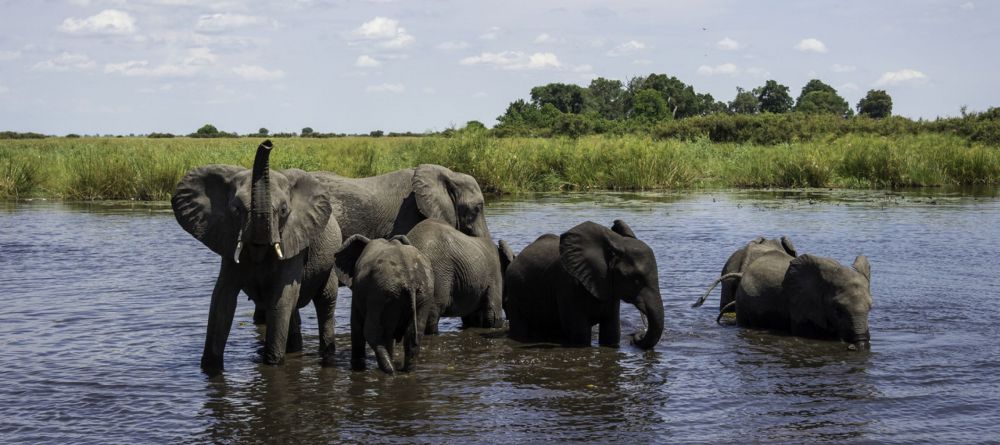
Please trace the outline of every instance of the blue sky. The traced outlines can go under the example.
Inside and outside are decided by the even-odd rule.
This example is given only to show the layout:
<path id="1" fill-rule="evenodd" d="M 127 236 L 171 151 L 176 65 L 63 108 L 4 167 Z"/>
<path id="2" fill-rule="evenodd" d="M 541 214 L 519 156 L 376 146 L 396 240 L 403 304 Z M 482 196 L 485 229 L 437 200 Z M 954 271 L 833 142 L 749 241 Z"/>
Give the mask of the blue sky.
<path id="1" fill-rule="evenodd" d="M 209 122 L 226 131 L 253 132 L 260 128 L 297 132 L 306 125 L 323 132 L 415 131 L 440 130 L 475 119 L 492 126 L 511 100 L 528 97 L 531 87 L 555 81 L 587 85 L 595 76 L 623 80 L 651 73 L 671 74 L 722 101 L 732 100 L 738 86 L 750 89 L 772 78 L 790 87 L 794 97 L 810 78 L 818 78 L 838 89 L 853 107 L 868 89 L 886 89 L 894 99 L 894 113 L 914 118 L 958 115 L 961 106 L 980 111 L 1000 104 L 1000 25 L 1000 3 L 980 0 L 848 1 L 536 1 L 251 0 L 0 0 L 0 130 L 35 131 L 51 134 L 190 132 Z"/>

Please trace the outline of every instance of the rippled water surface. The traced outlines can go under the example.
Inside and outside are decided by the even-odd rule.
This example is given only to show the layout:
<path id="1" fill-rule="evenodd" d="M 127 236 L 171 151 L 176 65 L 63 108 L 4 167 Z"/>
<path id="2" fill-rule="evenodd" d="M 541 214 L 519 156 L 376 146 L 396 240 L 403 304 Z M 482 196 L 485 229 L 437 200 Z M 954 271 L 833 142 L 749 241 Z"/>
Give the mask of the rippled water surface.
<path id="1" fill-rule="evenodd" d="M 365 372 L 349 371 L 349 290 L 342 287 L 337 310 L 338 362 L 328 369 L 318 366 L 315 316 L 311 307 L 303 311 L 306 353 L 291 355 L 282 367 L 260 365 L 260 331 L 251 323 L 252 304 L 241 300 L 226 352 L 226 373 L 211 379 L 198 370 L 208 306 L 220 259 L 179 228 L 166 204 L 117 204 L 0 203 L 0 442 L 198 443 L 297 442 L 403 443 L 662 442 L 705 443 L 738 442 L 976 443 L 1000 440 L 1000 348 L 996 306 L 1000 243 L 1000 200 L 995 189 L 977 193 L 909 193 L 817 191 L 551 195 L 489 203 L 488 221 L 495 237 L 507 240 L 517 252 L 545 231 L 559 233 L 586 219 L 605 224 L 624 218 L 657 255 L 666 312 L 666 333 L 653 352 L 632 348 L 572 348 L 518 344 L 486 330 L 460 331 L 455 320 L 445 320 L 439 337 L 426 337 L 417 371 L 388 377 L 372 366 Z M 800 339 L 714 324 L 718 290 L 704 309 L 688 308 L 718 273 L 730 252 L 757 235 L 775 236 L 790 235 L 800 252 L 831 256 L 849 265 L 857 253 L 869 256 L 872 266 L 871 353 L 850 353 L 839 343 Z M 623 337 L 641 325 L 636 309 L 623 304 Z"/>

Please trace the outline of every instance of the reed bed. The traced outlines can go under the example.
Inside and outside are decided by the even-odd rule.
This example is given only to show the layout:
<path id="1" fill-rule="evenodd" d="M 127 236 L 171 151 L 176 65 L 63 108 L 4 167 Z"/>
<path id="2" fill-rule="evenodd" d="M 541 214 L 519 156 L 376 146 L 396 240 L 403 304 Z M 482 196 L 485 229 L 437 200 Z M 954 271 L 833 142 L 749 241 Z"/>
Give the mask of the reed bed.
<path id="1" fill-rule="evenodd" d="M 592 136 L 581 138 L 495 138 L 484 132 L 460 132 L 452 137 L 382 138 L 363 137 L 322 139 L 300 138 L 275 139 L 272 167 L 323 170 L 354 177 L 371 176 L 424 163 L 437 163 L 475 176 L 485 192 L 502 193 L 569 190 L 643 190 L 718 187 L 831 187 L 878 188 L 1000 183 L 1000 147 L 975 143 L 959 136 L 927 133 L 899 136 L 852 134 L 816 140 L 770 145 L 718 143 L 702 138 L 691 141 L 634 136 Z M 10 140 L 0 147 L 0 199 L 47 197 L 74 200 L 122 199 L 127 200 L 168 200 L 179 179 L 191 168 L 213 162 L 250 166 L 259 138 L 220 139 L 74 138 L 49 138 L 37 140 Z"/>

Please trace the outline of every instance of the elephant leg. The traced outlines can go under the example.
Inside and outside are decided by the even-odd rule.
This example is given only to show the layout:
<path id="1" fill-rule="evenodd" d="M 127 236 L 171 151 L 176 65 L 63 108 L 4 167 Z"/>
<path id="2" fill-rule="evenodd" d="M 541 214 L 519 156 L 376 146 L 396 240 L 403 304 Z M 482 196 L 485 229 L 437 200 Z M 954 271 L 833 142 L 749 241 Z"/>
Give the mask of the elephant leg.
<path id="1" fill-rule="evenodd" d="M 616 300 L 601 307 L 602 312 L 599 324 L 599 346 L 617 347 L 619 346 L 621 334 L 620 321 L 620 300 Z"/>
<path id="2" fill-rule="evenodd" d="M 317 315 L 317 321 L 319 326 L 320 346 L 319 352 L 321 359 L 321 366 L 332 366 L 336 348 L 334 335 L 335 313 L 336 301 L 339 281 L 335 274 L 331 274 L 321 294 L 313 300 Z"/>
<path id="3" fill-rule="evenodd" d="M 356 294 L 352 296 L 351 321 L 351 365 L 353 370 L 366 370 L 366 343 L 364 335 L 364 323 L 366 315 L 363 303 L 360 296 Z"/>
<path id="4" fill-rule="evenodd" d="M 435 308 L 428 312 L 426 325 L 424 329 L 424 335 L 437 335 L 439 332 L 438 327 L 440 316 L 439 309 Z"/>
<path id="5" fill-rule="evenodd" d="M 303 348 L 303 341 L 301 331 L 301 320 L 299 310 L 296 308 L 292 310 L 289 325 L 289 332 L 286 344 L 286 353 L 290 353 L 301 352 Z"/>
<path id="6" fill-rule="evenodd" d="M 253 316 L 253 323 L 256 325 L 266 325 L 266 309 L 262 306 L 256 306 Z"/>
<path id="7" fill-rule="evenodd" d="M 207 327 L 207 331 L 203 353 L 201 360 L 201 368 L 210 374 L 216 374 L 223 370 L 223 356 L 237 305 L 237 298 L 240 288 L 237 281 L 237 272 L 231 260 L 224 259 L 222 263 L 212 296 Z"/>

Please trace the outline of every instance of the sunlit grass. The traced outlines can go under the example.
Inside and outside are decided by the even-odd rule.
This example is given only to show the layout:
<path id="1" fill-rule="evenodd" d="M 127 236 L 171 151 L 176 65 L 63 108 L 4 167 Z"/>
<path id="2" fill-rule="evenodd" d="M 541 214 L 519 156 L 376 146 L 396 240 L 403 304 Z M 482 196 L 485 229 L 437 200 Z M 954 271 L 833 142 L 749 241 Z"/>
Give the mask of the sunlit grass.
<path id="1" fill-rule="evenodd" d="M 713 143 L 704 138 L 691 141 L 661 140 L 643 136 L 593 136 L 581 138 L 495 138 L 484 132 L 461 132 L 453 137 L 391 138 L 344 138 L 322 139 L 299 138 L 275 139 L 272 167 L 330 171 L 350 177 L 372 176 L 424 163 L 436 163 L 475 176 L 486 192 L 507 193 L 564 190 L 637 190 L 712 187 L 836 187 L 873 188 L 975 184 L 997 184 L 1000 177 L 1000 148 L 976 144 L 958 136 L 928 133 L 902 136 L 852 135 L 774 145 Z M 12 199 L 37 196 L 79 200 L 112 199 L 167 200 L 181 177 L 191 168 L 213 162 L 250 166 L 259 138 L 224 139 L 50 138 L 38 140 L 10 140 L 0 147 L 0 199 Z"/>

